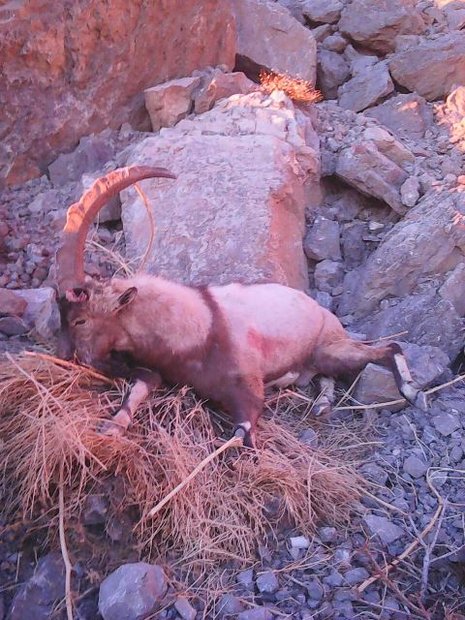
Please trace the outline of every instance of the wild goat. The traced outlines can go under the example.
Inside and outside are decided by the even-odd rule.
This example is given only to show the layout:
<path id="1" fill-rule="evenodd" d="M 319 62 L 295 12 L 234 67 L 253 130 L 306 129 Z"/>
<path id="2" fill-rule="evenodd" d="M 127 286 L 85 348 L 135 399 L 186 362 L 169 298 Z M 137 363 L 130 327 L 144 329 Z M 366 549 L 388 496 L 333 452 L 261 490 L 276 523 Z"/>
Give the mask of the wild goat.
<path id="1" fill-rule="evenodd" d="M 107 282 L 86 281 L 83 267 L 85 238 L 92 220 L 110 197 L 138 180 L 151 177 L 176 178 L 163 168 L 130 167 L 114 171 L 97 181 L 69 211 L 62 245 L 57 253 L 57 276 L 62 323 L 59 351 L 64 358 L 75 354 L 80 361 L 110 374 L 135 378 L 136 383 L 106 430 L 109 434 L 129 427 L 138 405 L 162 379 L 171 384 L 190 385 L 202 396 L 218 403 L 234 417 L 236 435 L 244 437 L 245 445 L 254 446 L 256 423 L 262 412 L 265 385 L 305 384 L 318 374 L 323 392 L 314 413 L 319 414 L 331 410 L 335 377 L 357 373 L 370 361 L 393 371 L 399 390 L 408 401 L 426 410 L 426 396 L 414 385 L 400 346 L 396 342 L 376 348 L 351 339 L 335 316 L 304 293 L 278 284 L 262 284 L 195 287 L 184 286 L 156 276 L 140 275 L 126 279 L 114 278 Z"/>

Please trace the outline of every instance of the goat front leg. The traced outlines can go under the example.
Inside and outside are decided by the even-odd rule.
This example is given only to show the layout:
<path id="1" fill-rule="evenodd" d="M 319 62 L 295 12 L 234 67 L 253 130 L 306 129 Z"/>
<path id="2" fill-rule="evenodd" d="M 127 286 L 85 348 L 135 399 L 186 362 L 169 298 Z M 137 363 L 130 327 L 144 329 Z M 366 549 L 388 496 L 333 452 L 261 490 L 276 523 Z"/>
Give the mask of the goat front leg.
<path id="1" fill-rule="evenodd" d="M 324 376 L 319 376 L 317 380 L 319 386 L 320 392 L 312 409 L 315 416 L 321 416 L 330 414 L 334 403 L 335 393 L 335 380 L 332 378 Z"/>
<path id="2" fill-rule="evenodd" d="M 135 384 L 131 387 L 118 411 L 114 414 L 111 420 L 107 420 L 101 425 L 99 430 L 101 434 L 108 436 L 118 436 L 123 434 L 129 427 L 132 423 L 136 412 L 141 403 L 146 400 L 151 391 L 159 387 L 162 383 L 161 377 L 157 372 L 144 369 L 137 369 L 132 373 L 135 380 Z"/>
<path id="3" fill-rule="evenodd" d="M 428 411 L 428 404 L 426 394 L 420 388 L 416 386 L 411 374 L 405 357 L 400 346 L 396 342 L 388 345 L 391 349 L 393 354 L 392 361 L 392 371 L 399 391 L 406 400 L 423 411 Z"/>

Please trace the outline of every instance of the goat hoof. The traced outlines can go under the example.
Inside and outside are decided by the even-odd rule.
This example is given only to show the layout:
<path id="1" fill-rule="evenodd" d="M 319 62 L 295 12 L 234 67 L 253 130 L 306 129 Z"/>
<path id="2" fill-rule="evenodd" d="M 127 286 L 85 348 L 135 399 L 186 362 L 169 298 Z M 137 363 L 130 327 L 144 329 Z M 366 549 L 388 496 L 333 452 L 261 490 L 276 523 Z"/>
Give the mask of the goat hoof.
<path id="1" fill-rule="evenodd" d="M 422 391 L 418 391 L 418 393 L 415 398 L 413 405 L 425 412 L 428 410 L 428 404 L 427 395 Z"/>
<path id="2" fill-rule="evenodd" d="M 428 409 L 427 397 L 425 393 L 417 388 L 416 388 L 411 384 L 405 384 L 402 389 L 401 392 L 405 399 L 412 405 L 426 412 Z"/>
<path id="3" fill-rule="evenodd" d="M 131 418 L 127 412 L 121 409 L 112 419 L 103 421 L 98 428 L 98 433 L 106 436 L 122 436 L 129 426 L 131 422 Z"/>
<path id="4" fill-rule="evenodd" d="M 251 433 L 250 430 L 246 430 L 241 424 L 234 430 L 233 436 L 239 438 L 243 440 L 243 446 L 254 449 L 255 447 L 255 443 L 254 438 Z"/>
<path id="5" fill-rule="evenodd" d="M 329 401 L 325 400 L 322 399 L 322 400 L 315 405 L 314 405 L 312 409 L 312 413 L 317 417 L 321 417 L 322 416 L 331 414 L 332 410 L 332 405 Z"/>

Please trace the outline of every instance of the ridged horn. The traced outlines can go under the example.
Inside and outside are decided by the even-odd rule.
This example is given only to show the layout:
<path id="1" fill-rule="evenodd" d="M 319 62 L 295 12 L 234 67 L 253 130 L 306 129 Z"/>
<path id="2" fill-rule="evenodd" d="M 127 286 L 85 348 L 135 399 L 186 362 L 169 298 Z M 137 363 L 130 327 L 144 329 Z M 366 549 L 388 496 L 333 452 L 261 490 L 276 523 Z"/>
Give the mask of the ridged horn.
<path id="1" fill-rule="evenodd" d="M 108 200 L 124 189 L 140 180 L 157 177 L 176 179 L 176 175 L 161 167 L 139 166 L 130 166 L 115 170 L 96 180 L 92 185 L 82 196 L 79 201 L 69 207 L 60 245 L 56 253 L 56 275 L 58 291 L 61 298 L 68 289 L 84 284 L 85 279 L 84 268 L 84 250 L 86 238 L 90 227 L 97 214 L 101 210 Z"/>

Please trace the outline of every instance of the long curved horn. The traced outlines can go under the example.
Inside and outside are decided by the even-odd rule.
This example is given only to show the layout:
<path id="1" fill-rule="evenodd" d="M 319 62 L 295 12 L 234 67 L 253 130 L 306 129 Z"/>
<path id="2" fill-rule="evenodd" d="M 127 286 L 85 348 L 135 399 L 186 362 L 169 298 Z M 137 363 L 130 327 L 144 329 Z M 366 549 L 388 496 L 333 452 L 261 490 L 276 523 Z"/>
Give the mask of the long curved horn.
<path id="1" fill-rule="evenodd" d="M 115 170 L 96 180 L 92 185 L 82 196 L 79 201 L 70 206 L 67 212 L 66 224 L 63 230 L 62 241 L 56 253 L 56 276 L 59 295 L 63 296 L 66 290 L 83 284 L 85 279 L 84 268 L 84 248 L 88 231 L 97 214 L 107 201 L 124 189 L 142 179 L 160 177 L 176 179 L 175 175 L 163 168 L 146 166 L 130 166 Z"/>

